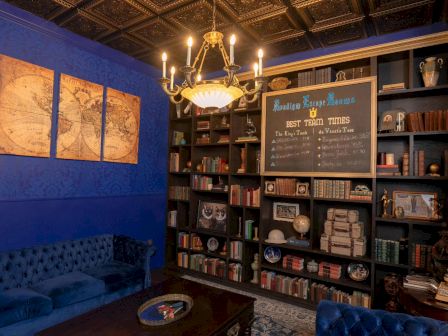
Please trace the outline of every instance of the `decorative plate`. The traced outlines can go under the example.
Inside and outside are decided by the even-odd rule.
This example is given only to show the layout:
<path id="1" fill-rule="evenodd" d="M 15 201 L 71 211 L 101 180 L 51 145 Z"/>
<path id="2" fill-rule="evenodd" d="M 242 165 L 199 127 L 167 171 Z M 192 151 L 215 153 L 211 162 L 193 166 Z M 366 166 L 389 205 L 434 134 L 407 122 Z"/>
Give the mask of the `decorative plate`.
<path id="1" fill-rule="evenodd" d="M 364 264 L 360 263 L 352 263 L 348 265 L 347 272 L 349 276 L 352 280 L 359 281 L 363 281 L 367 279 L 369 275 L 369 270 Z"/>
<path id="2" fill-rule="evenodd" d="M 264 256 L 267 261 L 271 263 L 275 263 L 279 261 L 281 258 L 281 251 L 278 247 L 274 247 L 270 246 L 272 247 L 267 247 L 264 252 Z"/>
<path id="3" fill-rule="evenodd" d="M 288 78 L 284 77 L 277 77 L 273 79 L 268 85 L 270 89 L 275 91 L 278 90 L 282 90 L 287 88 L 291 83 L 291 82 Z"/>
<path id="4" fill-rule="evenodd" d="M 140 323 L 149 326 L 156 326 L 165 325 L 176 321 L 186 316 L 190 311 L 193 306 L 193 300 L 190 296 L 182 294 L 169 294 L 157 297 L 145 302 L 138 308 L 137 315 Z"/>
<path id="5" fill-rule="evenodd" d="M 213 237 L 210 237 L 207 242 L 207 246 L 209 251 L 214 252 L 218 249 L 219 245 L 219 243 L 217 239 Z"/>

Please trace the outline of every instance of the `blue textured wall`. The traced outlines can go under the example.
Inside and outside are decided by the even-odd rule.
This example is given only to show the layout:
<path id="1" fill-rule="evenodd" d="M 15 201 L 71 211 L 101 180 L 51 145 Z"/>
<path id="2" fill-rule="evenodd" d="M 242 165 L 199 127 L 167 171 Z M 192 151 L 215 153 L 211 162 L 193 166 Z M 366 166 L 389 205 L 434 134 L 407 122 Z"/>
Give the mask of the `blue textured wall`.
<path id="1" fill-rule="evenodd" d="M 157 82 L 160 75 L 156 70 L 121 53 L 73 34 L 39 18 L 0 1 L 0 53 L 55 70 L 56 84 L 60 74 L 64 73 L 136 95 L 141 97 L 141 118 L 139 152 L 139 161 L 138 165 L 54 159 L 55 139 L 52 140 L 52 158 L 34 158 L 4 155 L 0 155 L 0 251 L 102 233 L 123 233 L 142 239 L 153 239 L 160 250 L 154 263 L 159 266 L 163 264 L 164 237 L 165 231 L 164 219 L 165 213 L 167 133 L 167 109 L 168 103 Z M 54 104 L 53 121 L 57 120 L 57 104 Z"/>

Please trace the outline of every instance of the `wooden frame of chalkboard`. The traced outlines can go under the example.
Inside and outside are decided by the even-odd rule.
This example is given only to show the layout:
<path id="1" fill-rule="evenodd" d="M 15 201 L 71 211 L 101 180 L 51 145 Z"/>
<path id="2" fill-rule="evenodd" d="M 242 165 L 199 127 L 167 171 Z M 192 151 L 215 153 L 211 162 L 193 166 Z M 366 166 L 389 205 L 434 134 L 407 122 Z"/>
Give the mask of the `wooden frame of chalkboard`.
<path id="1" fill-rule="evenodd" d="M 375 177 L 377 108 L 377 77 L 366 77 L 366 78 L 337 82 L 265 93 L 262 100 L 261 149 L 261 174 L 267 176 L 302 176 L 333 177 Z"/>

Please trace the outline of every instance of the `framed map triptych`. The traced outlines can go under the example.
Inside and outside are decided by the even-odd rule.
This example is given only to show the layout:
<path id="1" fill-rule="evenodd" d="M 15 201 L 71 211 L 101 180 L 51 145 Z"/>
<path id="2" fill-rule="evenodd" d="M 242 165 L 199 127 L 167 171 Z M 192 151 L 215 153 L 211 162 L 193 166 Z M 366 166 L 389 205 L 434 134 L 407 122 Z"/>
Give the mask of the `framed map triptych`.
<path id="1" fill-rule="evenodd" d="M 138 151 L 140 120 L 140 97 L 109 88 L 106 89 L 106 102 L 104 107 L 104 86 L 64 74 L 61 74 L 59 96 L 56 149 L 56 158 L 63 159 L 101 161 L 101 147 L 103 151 L 103 161 L 136 164 L 138 160 Z M 0 54 L 0 154 L 6 154 L 41 157 L 50 157 L 53 103 L 54 71 Z M 105 113 L 103 122 L 103 109 Z"/>

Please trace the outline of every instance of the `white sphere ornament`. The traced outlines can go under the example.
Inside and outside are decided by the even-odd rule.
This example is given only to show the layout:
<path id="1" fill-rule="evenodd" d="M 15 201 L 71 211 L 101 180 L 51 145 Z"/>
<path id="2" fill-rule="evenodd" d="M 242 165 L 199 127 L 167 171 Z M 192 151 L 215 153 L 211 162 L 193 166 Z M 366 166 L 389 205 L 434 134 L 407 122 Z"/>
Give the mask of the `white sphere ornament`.
<path id="1" fill-rule="evenodd" d="M 300 233 L 301 238 L 302 240 L 304 236 L 310 229 L 310 218 L 304 215 L 299 215 L 295 217 L 293 221 L 293 227 L 296 232 Z"/>

